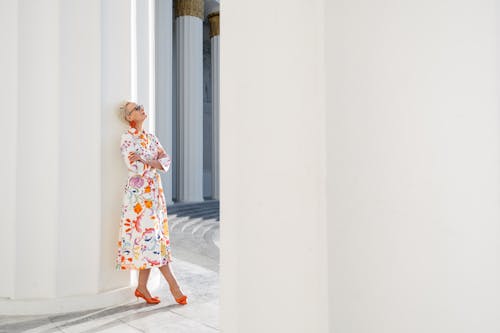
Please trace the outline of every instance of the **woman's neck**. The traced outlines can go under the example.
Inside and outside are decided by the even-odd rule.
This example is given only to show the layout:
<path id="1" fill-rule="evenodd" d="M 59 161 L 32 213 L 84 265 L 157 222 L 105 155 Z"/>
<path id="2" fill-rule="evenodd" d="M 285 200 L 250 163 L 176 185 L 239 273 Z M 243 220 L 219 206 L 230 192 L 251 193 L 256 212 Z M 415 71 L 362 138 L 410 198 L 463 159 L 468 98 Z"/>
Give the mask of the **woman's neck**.
<path id="1" fill-rule="evenodd" d="M 142 128 L 143 122 L 137 122 L 133 125 L 135 126 L 131 126 L 136 129 L 137 129 L 138 133 L 141 133 L 143 130 L 143 126 Z"/>

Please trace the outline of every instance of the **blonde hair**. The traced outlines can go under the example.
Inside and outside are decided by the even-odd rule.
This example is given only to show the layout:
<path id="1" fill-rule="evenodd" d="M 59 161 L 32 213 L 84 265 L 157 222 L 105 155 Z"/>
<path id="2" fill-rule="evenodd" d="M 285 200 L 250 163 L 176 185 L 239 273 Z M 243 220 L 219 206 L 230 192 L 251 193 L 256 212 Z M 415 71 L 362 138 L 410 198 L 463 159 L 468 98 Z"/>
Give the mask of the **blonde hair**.
<path id="1" fill-rule="evenodd" d="M 128 121 L 127 116 L 128 114 L 126 106 L 130 104 L 135 102 L 130 101 L 126 100 L 123 104 L 120 105 L 121 115 L 123 119 L 126 123 L 129 123 L 129 119 Z"/>

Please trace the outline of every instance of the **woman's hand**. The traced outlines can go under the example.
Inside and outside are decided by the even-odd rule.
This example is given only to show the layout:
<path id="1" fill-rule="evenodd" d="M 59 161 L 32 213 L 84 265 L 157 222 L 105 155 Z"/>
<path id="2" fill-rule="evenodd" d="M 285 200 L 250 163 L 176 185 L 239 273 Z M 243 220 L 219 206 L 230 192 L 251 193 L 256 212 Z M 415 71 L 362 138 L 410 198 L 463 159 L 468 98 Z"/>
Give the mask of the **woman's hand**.
<path id="1" fill-rule="evenodd" d="M 128 157 L 131 164 L 132 163 L 136 161 L 140 161 L 145 164 L 147 164 L 146 161 L 145 161 L 139 156 L 140 155 L 134 152 L 131 152 Z"/>
<path id="2" fill-rule="evenodd" d="M 161 149 L 158 150 L 160 151 L 158 151 L 155 159 L 157 160 L 159 159 L 167 156 L 166 152 Z"/>

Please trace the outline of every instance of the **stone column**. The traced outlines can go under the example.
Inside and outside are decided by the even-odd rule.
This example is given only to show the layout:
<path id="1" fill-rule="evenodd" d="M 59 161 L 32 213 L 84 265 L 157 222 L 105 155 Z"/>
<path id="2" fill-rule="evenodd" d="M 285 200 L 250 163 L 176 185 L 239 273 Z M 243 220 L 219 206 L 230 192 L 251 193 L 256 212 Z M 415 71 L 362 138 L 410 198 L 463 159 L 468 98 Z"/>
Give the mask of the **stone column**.
<path id="1" fill-rule="evenodd" d="M 173 149 L 173 133 L 172 80 L 172 68 L 173 54 L 172 50 L 173 42 L 173 7 L 172 0 L 156 0 L 155 16 L 156 20 L 156 89 L 156 134 L 165 149 L 172 159 L 173 165 L 177 164 Z M 173 188 L 173 174 L 174 168 L 171 166 L 171 170 L 165 174 L 161 175 L 165 197 L 167 204 L 172 204 Z"/>
<path id="2" fill-rule="evenodd" d="M 211 58 L 212 62 L 211 66 L 212 82 L 212 151 L 212 199 L 219 199 L 219 140 L 219 112 L 220 98 L 219 59 L 220 61 L 219 52 L 219 10 L 208 15 L 208 19 L 210 24 L 211 52 Z"/>
<path id="3" fill-rule="evenodd" d="M 203 0 L 175 0 L 175 11 L 177 66 L 177 104 L 179 137 L 179 149 L 178 153 L 179 165 L 179 200 L 185 202 L 198 202 L 203 201 L 203 83 L 202 53 L 204 5 Z"/>
<path id="4" fill-rule="evenodd" d="M 19 31 L 21 27 L 18 23 L 19 19 L 18 0 L 0 1 L 0 11 L 4 16 L 3 26 L 10 29 L 0 29 L 0 38 L 5 49 L 10 51 L 2 53 L 2 61 L 0 61 L 0 71 L 3 75 L 3 79 L 0 85 L 0 97 L 4 105 L 0 110 L 1 119 L 9 119 L 9 125 L 4 127 L 4 137 L 9 139 L 9 144 L 4 145 L 2 150 L 3 154 L 0 166 L 0 172 L 9 177 L 4 177 L 4 188 L 16 189 L 17 167 L 16 161 L 17 153 L 18 117 L 18 113 L 11 110 L 18 110 L 19 101 L 18 96 Z M 2 258 L 2 274 L 0 286 L 0 297 L 12 297 L 15 291 L 16 269 L 16 240 L 13 236 L 16 232 L 16 210 L 11 208 L 16 206 L 16 195 L 8 195 L 9 191 L 4 191 L 0 205 L 3 215 L 1 220 L 2 230 L 0 234 L 0 253 L 4 254 Z"/>
<path id="5" fill-rule="evenodd" d="M 136 20 L 135 33 L 136 43 L 137 49 L 132 51 L 135 52 L 137 82 L 136 85 L 137 102 L 144 105 L 145 109 L 148 114 L 144 127 L 150 132 L 155 133 L 155 120 L 156 116 L 155 93 L 155 14 L 155 0 L 135 0 L 136 11 L 135 16 Z"/>
<path id="6" fill-rule="evenodd" d="M 134 299 L 129 272 L 115 272 L 114 258 L 116 254 L 121 201 L 126 170 L 119 152 L 120 135 L 126 126 L 117 115 L 118 105 L 131 91 L 130 55 L 131 51 L 131 1 L 109 0 L 102 2 L 98 0 L 46 1 L 24 0 L 13 4 L 7 0 L 0 4 L 0 11 L 6 15 L 6 22 L 13 27 L 5 44 L 13 49 L 15 61 L 8 63 L 11 69 L 2 71 L 12 87 L 5 92 L 13 94 L 6 99 L 8 113 L 4 118 L 10 120 L 5 133 L 9 143 L 5 145 L 6 163 L 2 163 L 5 190 L 0 196 L 1 210 L 8 213 L 1 220 L 0 245 L 4 273 L 0 278 L 0 313 L 9 315 L 57 313 L 107 307 Z"/>
<path id="7" fill-rule="evenodd" d="M 498 38 L 500 31 L 497 1 L 407 1 L 403 7 L 398 1 L 389 1 L 386 8 L 369 0 L 355 1 L 328 1 L 325 11 L 325 52 L 326 154 L 326 199 L 329 293 L 330 332 L 382 332 L 386 333 L 451 332 L 500 332 L 500 241 L 500 187 L 499 50 Z"/>

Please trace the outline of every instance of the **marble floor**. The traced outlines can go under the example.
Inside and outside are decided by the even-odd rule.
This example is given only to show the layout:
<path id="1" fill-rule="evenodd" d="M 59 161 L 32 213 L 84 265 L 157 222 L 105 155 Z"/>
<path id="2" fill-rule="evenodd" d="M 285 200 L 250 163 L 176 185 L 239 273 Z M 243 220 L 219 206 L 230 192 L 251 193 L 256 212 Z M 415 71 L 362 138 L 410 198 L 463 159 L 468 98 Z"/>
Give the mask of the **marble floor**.
<path id="1" fill-rule="evenodd" d="M 169 220 L 174 261 L 172 268 L 184 292 L 188 297 L 188 305 L 177 304 L 170 293 L 168 285 L 157 269 L 152 269 L 148 284 L 151 294 L 159 296 L 162 302 L 153 306 L 141 299 L 111 307 L 73 313 L 35 316 L 0 316 L 0 332 L 27 332 L 31 333 L 70 332 L 115 332 L 119 333 L 138 332 L 190 333 L 219 332 L 219 256 L 218 239 L 219 235 L 218 214 L 218 205 L 210 204 L 200 207 L 193 204 L 169 209 Z M 218 216 L 213 217 L 215 208 Z"/>

